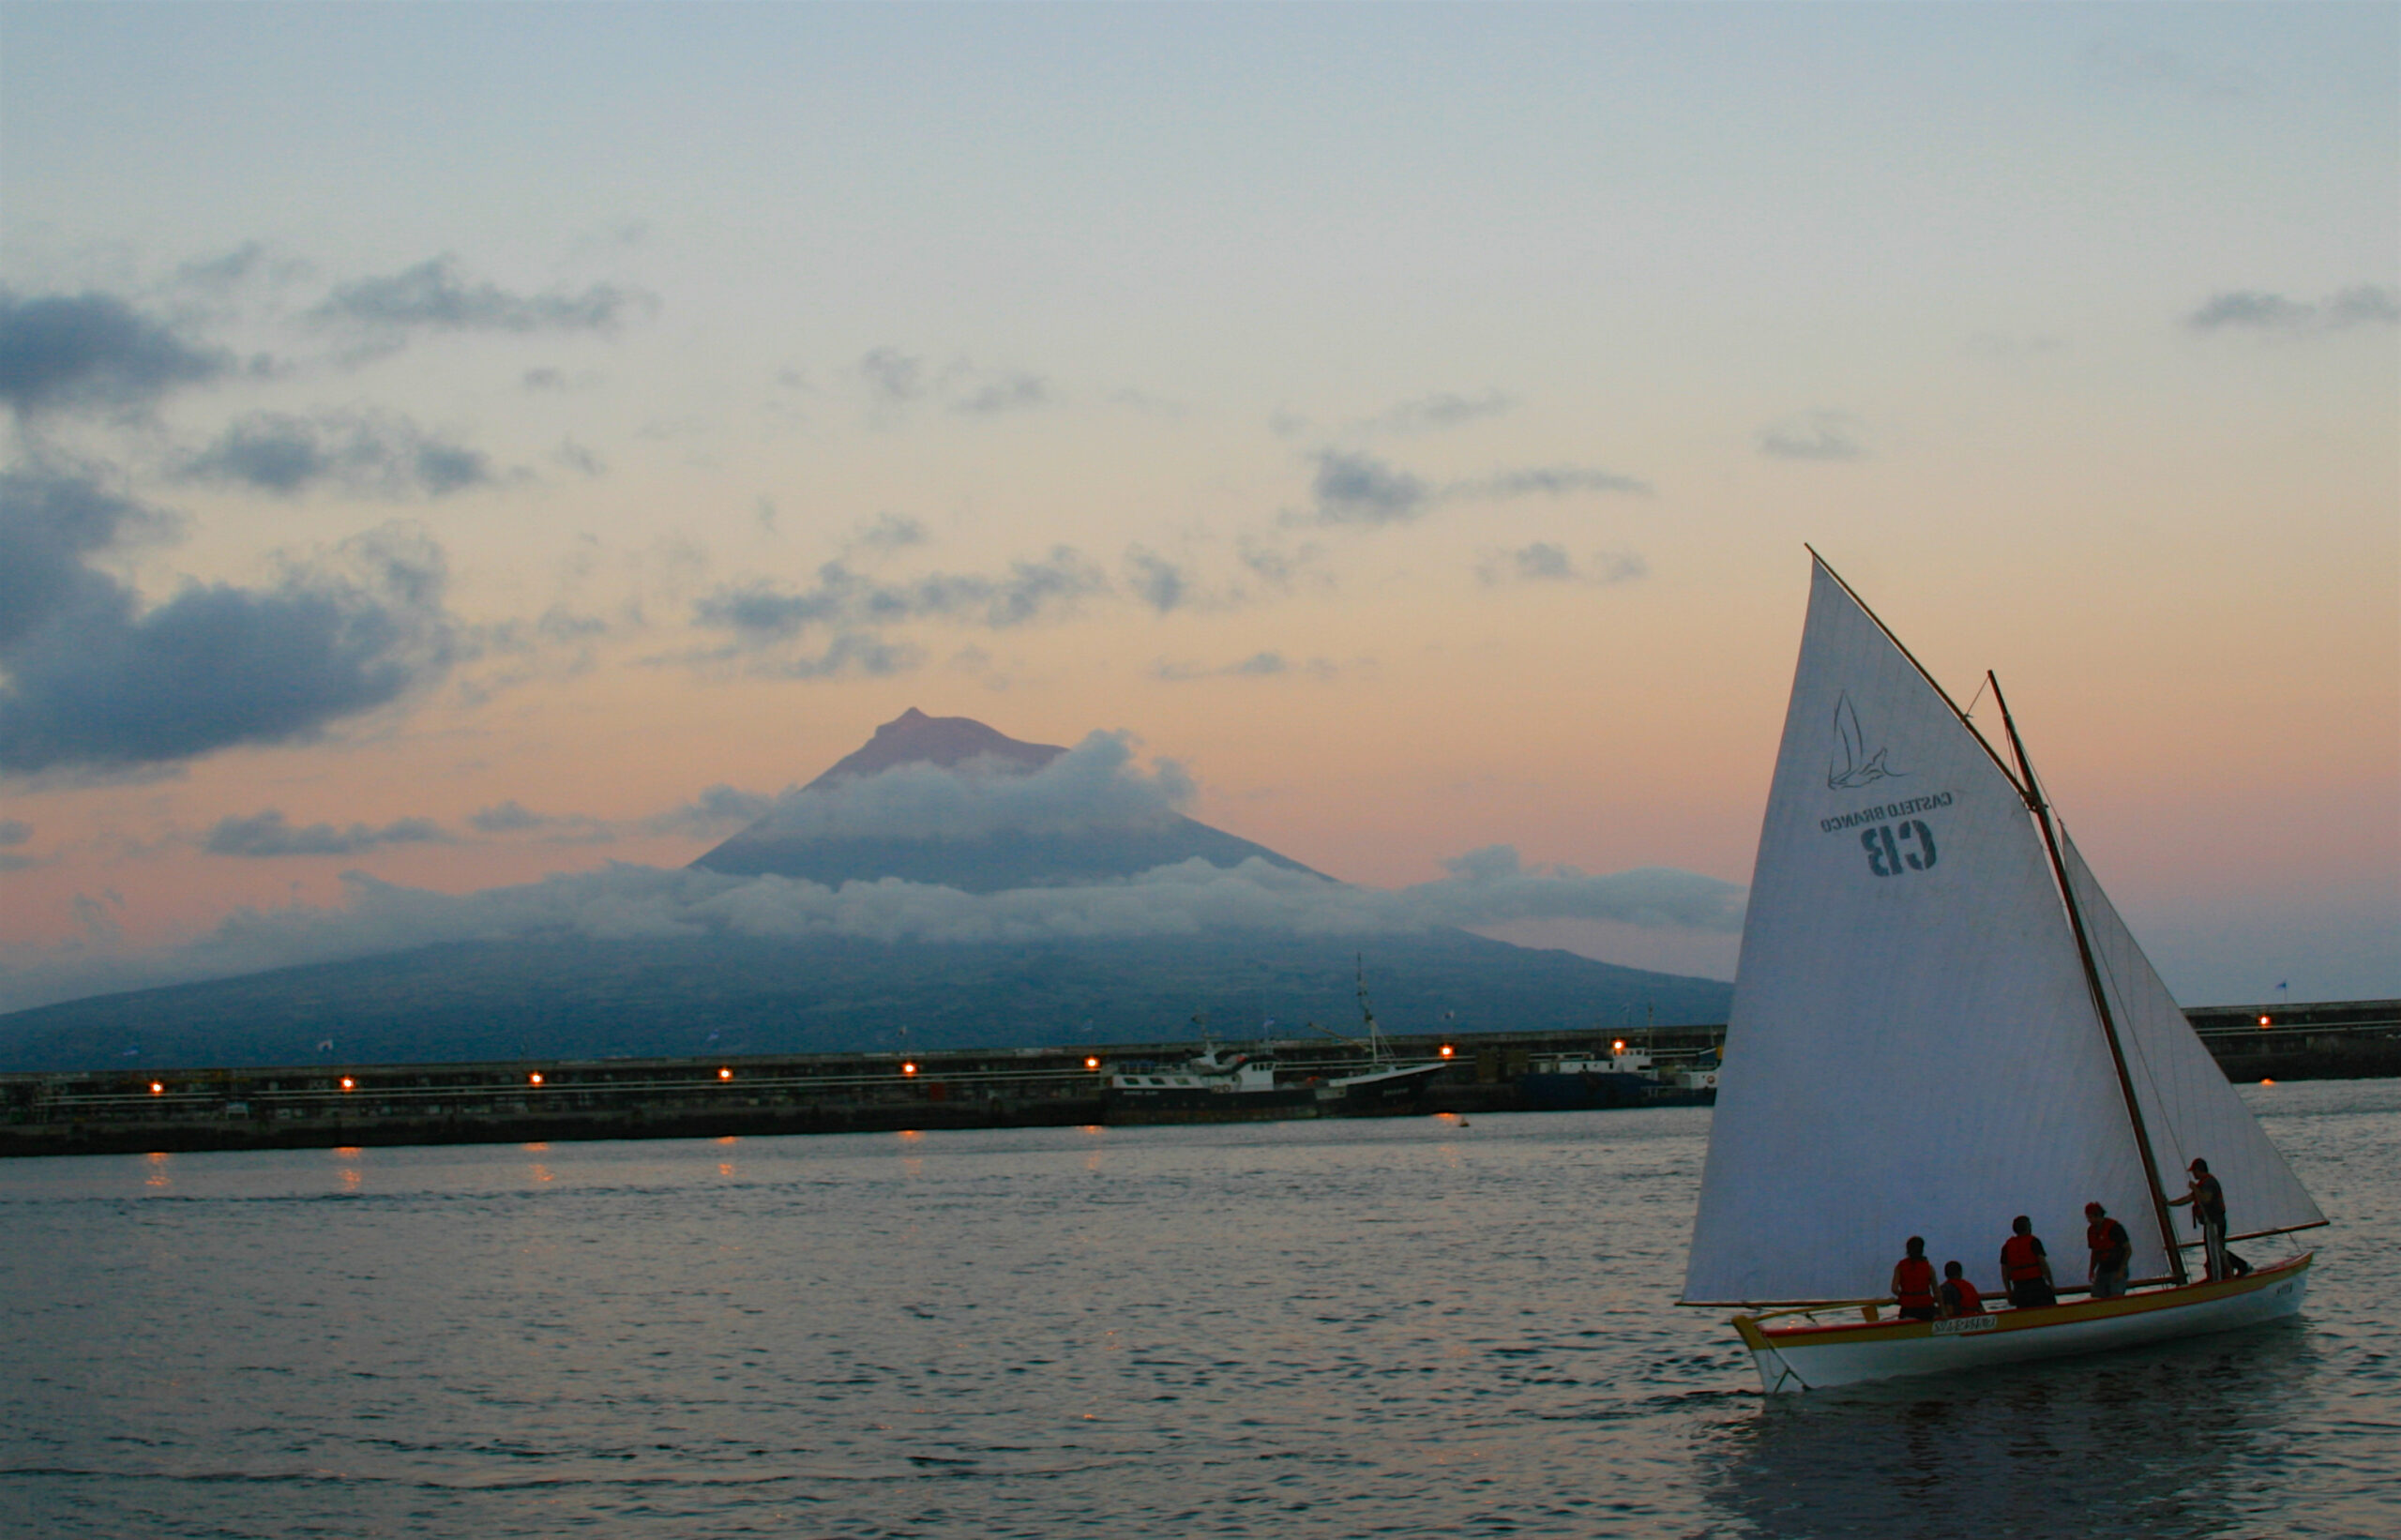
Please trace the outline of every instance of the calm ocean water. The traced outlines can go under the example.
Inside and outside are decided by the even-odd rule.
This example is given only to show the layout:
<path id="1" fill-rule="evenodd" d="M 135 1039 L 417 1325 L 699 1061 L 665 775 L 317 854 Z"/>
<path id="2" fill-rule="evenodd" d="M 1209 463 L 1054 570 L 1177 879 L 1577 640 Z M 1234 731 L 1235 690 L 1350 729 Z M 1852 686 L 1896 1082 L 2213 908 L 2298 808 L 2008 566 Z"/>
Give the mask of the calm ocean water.
<path id="1" fill-rule="evenodd" d="M 2335 1222 L 2301 1321 L 2086 1363 L 1767 1402 L 1718 1313 L 1673 1310 L 1709 1116 L 1693 1110 L 1321 1124 L 66 1159 L 0 1163 L 6 1376 L 0 1382 L 0 1530 L 41 1536 L 716 1536 L 2390 1535 L 2401 1532 L 2401 1389 L 2393 1238 L 2401 1230 L 2401 1080 L 2286 1085 L 2245 1093 Z"/>

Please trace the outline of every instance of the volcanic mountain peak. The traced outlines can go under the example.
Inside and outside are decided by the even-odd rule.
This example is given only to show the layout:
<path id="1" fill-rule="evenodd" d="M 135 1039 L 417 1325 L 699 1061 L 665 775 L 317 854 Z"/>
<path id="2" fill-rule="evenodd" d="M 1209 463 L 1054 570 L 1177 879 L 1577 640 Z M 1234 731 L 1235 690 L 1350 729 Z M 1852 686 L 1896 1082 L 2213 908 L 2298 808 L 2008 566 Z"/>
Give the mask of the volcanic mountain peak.
<path id="1" fill-rule="evenodd" d="M 946 769 L 981 757 L 1031 771 L 1038 769 L 1067 751 L 1059 746 L 1034 744 L 1014 739 L 971 717 L 930 717 L 913 705 L 898 717 L 878 727 L 869 742 L 834 764 L 803 790 L 826 791 L 843 779 L 871 776 L 903 764 L 926 762 Z"/>
<path id="2" fill-rule="evenodd" d="M 1076 768 L 1068 748 L 1017 740 L 967 717 L 931 717 L 913 706 L 768 815 L 694 860 L 693 867 L 738 876 L 776 875 L 838 887 L 844 883 L 889 878 L 974 893 L 1114 881 L 1196 859 L 1228 869 L 1252 859 L 1321 876 L 1281 853 L 1174 813 L 1158 784 L 1119 777 L 1124 745 L 1088 739 L 1087 776 L 1047 786 L 1036 774 L 1066 758 L 1058 774 Z M 921 764 L 950 771 L 987 768 L 1005 772 L 998 778 L 962 774 L 946 789 L 914 779 L 888 786 L 875 780 L 886 772 Z"/>

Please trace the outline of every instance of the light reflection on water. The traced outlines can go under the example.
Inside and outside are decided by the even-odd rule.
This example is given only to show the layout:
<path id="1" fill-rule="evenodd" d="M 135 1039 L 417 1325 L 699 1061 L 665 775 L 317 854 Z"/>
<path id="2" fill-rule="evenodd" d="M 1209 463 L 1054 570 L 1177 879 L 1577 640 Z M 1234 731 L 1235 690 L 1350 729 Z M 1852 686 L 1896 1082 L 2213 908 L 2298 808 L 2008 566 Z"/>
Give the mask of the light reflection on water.
<path id="1" fill-rule="evenodd" d="M 2088 1363 L 1764 1401 L 1746 1360 L 1714 1316 L 1671 1309 L 1708 1122 L 1699 1110 L 1355 1123 L 109 1158 L 0 1163 L 0 1515 L 32 1533 L 734 1535 L 1590 1535 L 2381 1534 L 2401 1532 L 2401 1389 L 2390 1347 L 2386 1249 L 2401 1215 L 2401 1081 L 2246 1090 L 2337 1224 L 2300 1322 Z"/>

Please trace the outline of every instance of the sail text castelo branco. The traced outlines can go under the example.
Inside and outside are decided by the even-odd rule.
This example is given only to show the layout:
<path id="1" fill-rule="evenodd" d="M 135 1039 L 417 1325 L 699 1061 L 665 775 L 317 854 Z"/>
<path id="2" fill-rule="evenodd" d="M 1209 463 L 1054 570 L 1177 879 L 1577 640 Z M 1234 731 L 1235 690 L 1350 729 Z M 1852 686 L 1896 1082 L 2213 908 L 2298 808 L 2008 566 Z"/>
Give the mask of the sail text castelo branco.
<path id="1" fill-rule="evenodd" d="M 2133 1278 L 2167 1286 L 2188 1282 L 2181 1234 L 2162 1186 L 2201 1155 L 2228 1192 L 2238 1239 L 2315 1227 L 2324 1218 L 2201 1044 L 2050 809 L 2012 727 L 1997 750 L 1834 572 L 1819 560 L 1787 718 L 1764 818 L 1684 1291 L 1686 1305 L 1818 1306 L 1880 1299 L 1904 1237 L 1924 1235 L 1930 1258 L 1964 1260 L 1970 1277 L 1992 1281 L 1995 1253 L 2019 1213 L 2053 1237 L 2062 1278 L 2080 1274 L 2083 1204 L 2096 1200 L 2123 1219 L 2134 1242 Z M 1904 1374 L 1944 1365 L 1899 1354 Z M 2298 1306 L 2298 1283 L 2271 1300 Z M 1992 715 L 2006 718 L 1994 683 Z"/>

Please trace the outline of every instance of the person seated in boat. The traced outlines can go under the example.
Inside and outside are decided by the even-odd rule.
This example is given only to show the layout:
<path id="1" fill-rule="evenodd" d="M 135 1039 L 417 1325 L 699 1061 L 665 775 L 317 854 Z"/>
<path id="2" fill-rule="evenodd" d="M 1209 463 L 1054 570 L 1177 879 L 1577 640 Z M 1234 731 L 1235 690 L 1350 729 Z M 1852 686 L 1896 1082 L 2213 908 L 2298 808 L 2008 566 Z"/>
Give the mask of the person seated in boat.
<path id="1" fill-rule="evenodd" d="M 2088 1270 L 2091 1297 L 2097 1300 L 2122 1297 L 2125 1291 L 2132 1255 L 2131 1238 L 2122 1223 L 2107 1216 L 2105 1206 L 2096 1200 L 2086 1204 L 2088 1247 L 2091 1255 Z"/>
<path id="2" fill-rule="evenodd" d="M 2229 1276 L 2226 1245 L 2226 1205 L 2222 1186 L 2210 1173 L 2207 1160 L 2196 1156 L 2188 1165 L 2188 1193 L 2182 1197 L 2167 1200 L 2170 1206 L 2191 1205 L 2196 1225 L 2202 1232 L 2208 1281 L 2217 1281 Z"/>
<path id="3" fill-rule="evenodd" d="M 1906 1243 L 1907 1254 L 1894 1268 L 1891 1282 L 1892 1294 L 1897 1306 L 1896 1315 L 1903 1320 L 1936 1320 L 1940 1314 L 1933 1264 L 1925 1256 L 1924 1237 L 1912 1236 Z"/>
<path id="4" fill-rule="evenodd" d="M 2036 1307 L 2057 1304 L 2056 1289 L 2045 1246 L 2033 1234 L 2030 1216 L 2021 1215 L 2012 1220 L 2013 1232 L 2001 1250 L 2001 1270 L 2011 1306 L 2020 1307 Z"/>
<path id="5" fill-rule="evenodd" d="M 1945 1318 L 1986 1315 L 1980 1291 L 1964 1275 L 1962 1263 L 1955 1260 L 1944 1263 L 1944 1278 L 1940 1288 L 1941 1313 Z"/>

